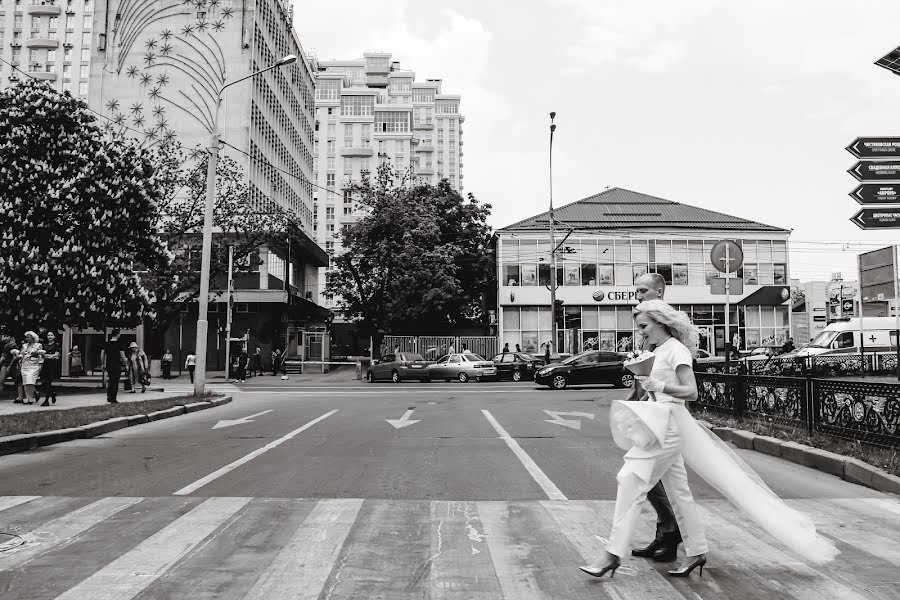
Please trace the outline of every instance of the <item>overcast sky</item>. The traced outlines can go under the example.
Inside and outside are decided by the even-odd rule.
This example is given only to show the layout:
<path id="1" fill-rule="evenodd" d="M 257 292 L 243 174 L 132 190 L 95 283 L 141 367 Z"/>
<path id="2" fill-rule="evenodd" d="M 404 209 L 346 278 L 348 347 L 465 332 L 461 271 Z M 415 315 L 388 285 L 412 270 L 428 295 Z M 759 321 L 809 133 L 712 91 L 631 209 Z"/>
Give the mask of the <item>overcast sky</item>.
<path id="1" fill-rule="evenodd" d="M 792 229 L 791 276 L 802 281 L 827 278 L 836 270 L 855 280 L 856 253 L 900 241 L 900 230 L 862 231 L 848 220 L 860 207 L 847 195 L 857 183 L 846 171 L 856 161 L 844 148 L 857 136 L 900 135 L 900 78 L 872 63 L 900 44 L 900 1 L 756 0 L 743 2 L 707 0 L 448 0 L 440 2 L 338 0 L 307 2 L 295 1 L 294 24 L 304 48 L 323 58 L 358 58 L 367 50 L 387 50 L 419 79 L 443 78 L 445 92 L 462 94 L 465 190 L 493 206 L 492 226 L 498 228 L 548 209 L 549 111 L 556 111 L 558 127 L 554 142 L 554 197 L 557 207 L 616 186 Z"/>

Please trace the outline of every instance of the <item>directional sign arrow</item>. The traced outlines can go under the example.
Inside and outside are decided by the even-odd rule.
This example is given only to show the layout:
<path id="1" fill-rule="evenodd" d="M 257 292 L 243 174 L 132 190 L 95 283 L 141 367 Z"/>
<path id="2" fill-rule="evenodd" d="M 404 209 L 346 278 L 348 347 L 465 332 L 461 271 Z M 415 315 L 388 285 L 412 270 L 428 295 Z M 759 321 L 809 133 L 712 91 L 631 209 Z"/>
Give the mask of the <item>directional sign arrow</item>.
<path id="1" fill-rule="evenodd" d="M 900 162 L 896 161 L 886 161 L 860 160 L 847 171 L 860 181 L 883 181 L 900 180 Z"/>
<path id="2" fill-rule="evenodd" d="M 845 148 L 857 158 L 895 158 L 900 157 L 900 137 L 864 137 L 858 138 Z"/>
<path id="3" fill-rule="evenodd" d="M 221 420 L 216 423 L 212 428 L 213 429 L 223 428 L 232 426 L 242 424 L 253 422 L 254 417 L 255 418 L 273 411 L 271 410 L 267 410 L 259 413 L 242 418 L 233 420 Z"/>
<path id="4" fill-rule="evenodd" d="M 554 418 L 545 420 L 548 422 L 564 426 L 571 429 L 580 430 L 581 426 L 581 421 L 576 419 L 572 420 L 562 418 L 562 416 L 568 416 L 585 418 L 593 420 L 595 415 L 590 413 L 578 412 L 565 412 L 545 410 L 543 412 Z"/>
<path id="5" fill-rule="evenodd" d="M 414 413 L 415 407 L 410 407 L 399 420 L 394 420 L 386 419 L 386 423 L 387 422 L 397 429 L 403 428 L 419 422 L 421 420 L 410 420 L 410 416 Z"/>
<path id="6" fill-rule="evenodd" d="M 900 183 L 867 183 L 857 186 L 849 195 L 861 205 L 900 204 Z"/>
<path id="7" fill-rule="evenodd" d="M 849 220 L 862 229 L 889 229 L 900 228 L 900 208 L 862 208 Z"/>

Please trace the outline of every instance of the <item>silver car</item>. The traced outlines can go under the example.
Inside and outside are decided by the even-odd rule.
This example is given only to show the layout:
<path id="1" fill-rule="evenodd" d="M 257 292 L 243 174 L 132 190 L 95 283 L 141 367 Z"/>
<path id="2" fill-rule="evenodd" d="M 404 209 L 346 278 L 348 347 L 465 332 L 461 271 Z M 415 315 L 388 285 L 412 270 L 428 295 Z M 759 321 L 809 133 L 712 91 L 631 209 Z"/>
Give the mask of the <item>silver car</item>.
<path id="1" fill-rule="evenodd" d="M 430 381 L 428 366 L 432 363 L 416 353 L 401 352 L 388 354 L 379 359 L 373 361 L 367 372 L 367 379 L 369 383 L 381 380 L 388 380 L 398 383 L 405 379 L 417 379 L 422 382 Z"/>
<path id="2" fill-rule="evenodd" d="M 456 353 L 443 356 L 438 359 L 436 363 L 429 366 L 428 370 L 432 379 L 444 379 L 448 381 L 455 378 L 464 383 L 473 378 L 477 380 L 488 377 L 493 378 L 497 376 L 497 369 L 493 362 L 475 354 L 468 353 Z"/>

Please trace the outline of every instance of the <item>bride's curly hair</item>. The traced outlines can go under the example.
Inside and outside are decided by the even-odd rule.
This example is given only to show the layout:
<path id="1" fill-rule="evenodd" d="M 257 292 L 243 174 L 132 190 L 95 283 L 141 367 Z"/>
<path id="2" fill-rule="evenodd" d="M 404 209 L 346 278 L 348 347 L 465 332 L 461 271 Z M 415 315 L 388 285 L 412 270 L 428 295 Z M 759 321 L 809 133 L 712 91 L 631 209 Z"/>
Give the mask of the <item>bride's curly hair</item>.
<path id="1" fill-rule="evenodd" d="M 687 314 L 677 310 L 667 303 L 661 300 L 648 300 L 638 304 L 634 310 L 635 316 L 640 313 L 646 314 L 652 319 L 664 327 L 669 334 L 683 344 L 694 354 L 699 346 L 699 332 L 697 327 L 692 324 Z"/>

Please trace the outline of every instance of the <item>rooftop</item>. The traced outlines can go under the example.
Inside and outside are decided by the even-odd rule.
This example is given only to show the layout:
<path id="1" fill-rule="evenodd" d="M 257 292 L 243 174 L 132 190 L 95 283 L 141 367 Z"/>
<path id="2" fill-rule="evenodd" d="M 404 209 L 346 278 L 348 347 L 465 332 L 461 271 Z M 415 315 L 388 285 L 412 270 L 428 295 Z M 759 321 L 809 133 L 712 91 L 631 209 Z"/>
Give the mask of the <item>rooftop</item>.
<path id="1" fill-rule="evenodd" d="M 790 230 L 745 219 L 620 188 L 611 188 L 587 198 L 554 209 L 555 221 L 578 230 L 599 230 L 648 228 L 671 228 L 697 230 L 702 229 L 786 232 Z M 500 232 L 531 230 L 542 230 L 549 227 L 549 211 L 548 211 L 496 230 Z"/>

